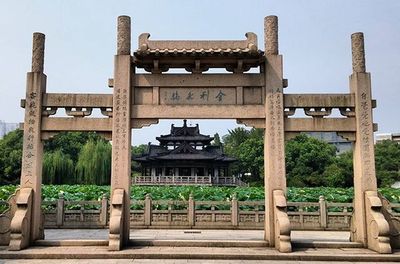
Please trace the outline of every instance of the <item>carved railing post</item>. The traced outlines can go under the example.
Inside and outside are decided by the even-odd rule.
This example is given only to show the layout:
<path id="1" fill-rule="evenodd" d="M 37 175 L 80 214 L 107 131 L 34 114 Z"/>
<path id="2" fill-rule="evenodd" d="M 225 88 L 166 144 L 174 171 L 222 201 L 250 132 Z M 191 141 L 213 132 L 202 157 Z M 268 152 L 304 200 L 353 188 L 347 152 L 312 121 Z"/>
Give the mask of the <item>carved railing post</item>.
<path id="1" fill-rule="evenodd" d="M 108 202 L 107 195 L 105 194 L 103 194 L 101 202 L 101 206 L 100 221 L 101 225 L 105 227 L 106 226 L 107 226 L 108 207 Z"/>
<path id="2" fill-rule="evenodd" d="M 124 218 L 123 220 L 124 210 L 124 199 L 125 193 L 123 189 L 115 189 L 112 196 L 111 201 L 111 211 L 109 229 L 109 250 L 114 250 L 112 251 L 120 250 L 123 245 L 122 237 L 124 232 L 123 228 L 123 224 Z"/>
<path id="3" fill-rule="evenodd" d="M 59 228 L 60 227 L 63 225 L 64 219 L 64 194 L 62 193 L 60 193 L 57 201 L 56 218 L 56 224 Z"/>
<path id="4" fill-rule="evenodd" d="M 150 195 L 151 194 L 146 194 L 144 206 L 144 223 L 146 227 L 147 227 L 151 226 L 152 216 L 152 199 Z"/>
<path id="5" fill-rule="evenodd" d="M 239 210 L 237 197 L 236 193 L 234 193 L 232 198 L 231 205 L 231 220 L 233 228 L 238 226 L 239 218 Z"/>
<path id="6" fill-rule="evenodd" d="M 370 73 L 366 72 L 365 62 L 364 41 L 363 33 L 358 32 L 351 35 L 353 72 L 350 78 L 350 92 L 354 95 L 355 105 L 356 140 L 354 146 L 353 158 L 354 174 L 354 208 L 351 227 L 351 240 L 362 243 L 363 245 L 380 253 L 387 253 L 391 252 L 388 236 L 386 228 L 388 224 L 384 218 L 380 211 L 381 205 L 377 196 L 377 185 L 375 167 L 373 128 L 371 84 Z"/>
<path id="7" fill-rule="evenodd" d="M 265 240 L 269 242 L 270 246 L 275 246 L 278 250 L 286 252 L 291 251 L 290 240 L 290 227 L 282 224 L 289 221 L 287 214 L 283 212 L 279 206 L 277 207 L 274 201 L 274 192 L 279 192 L 279 204 L 286 204 L 285 196 L 286 188 L 285 158 L 284 139 L 284 116 L 283 93 L 283 80 L 282 57 L 279 53 L 278 48 L 278 18 L 275 16 L 269 16 L 264 19 L 265 45 L 265 63 L 264 67 L 265 79 L 265 127 L 264 147 L 265 189 Z M 289 228 L 289 230 L 280 230 L 280 227 Z M 284 240 L 280 239 L 285 234 Z"/>
<path id="8" fill-rule="evenodd" d="M 195 202 L 193 198 L 193 194 L 191 193 L 190 192 L 188 203 L 188 218 L 189 226 L 192 227 L 195 225 Z"/>
<path id="9" fill-rule="evenodd" d="M 115 197 L 121 197 L 120 191 L 124 191 L 121 209 L 113 204 L 111 207 L 111 214 L 114 218 L 110 217 L 110 225 L 114 226 L 114 231 L 117 230 L 116 225 L 121 224 L 118 230 L 120 234 L 119 238 L 112 232 L 110 227 L 110 239 L 109 246 L 111 250 L 118 250 L 129 243 L 130 219 L 130 197 L 131 175 L 131 94 L 134 91 L 130 84 L 134 74 L 134 68 L 132 67 L 130 51 L 130 42 L 131 36 L 130 17 L 124 16 L 118 17 L 118 34 L 117 55 L 115 56 L 114 73 L 113 102 L 112 142 L 112 162 L 111 185 L 111 198 L 113 202 Z M 121 220 L 115 220 L 121 212 Z M 115 239 L 120 239 L 119 244 Z M 117 209 L 117 213 L 112 211 Z"/>
<path id="10" fill-rule="evenodd" d="M 327 228 L 327 216 L 328 218 L 327 211 L 327 203 L 324 196 L 320 196 L 319 199 L 319 203 L 320 221 L 320 227 L 324 228 L 323 229 Z"/>

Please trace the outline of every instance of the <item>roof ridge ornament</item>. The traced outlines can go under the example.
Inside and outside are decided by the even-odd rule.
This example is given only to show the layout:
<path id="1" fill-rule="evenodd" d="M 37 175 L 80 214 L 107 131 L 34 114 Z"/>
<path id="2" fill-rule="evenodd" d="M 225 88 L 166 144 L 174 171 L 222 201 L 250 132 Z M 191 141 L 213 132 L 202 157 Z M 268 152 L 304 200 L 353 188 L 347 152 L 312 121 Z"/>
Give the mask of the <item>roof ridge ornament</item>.
<path id="1" fill-rule="evenodd" d="M 176 52 L 193 51 L 215 51 L 220 50 L 225 51 L 240 50 L 244 50 L 252 52 L 258 52 L 257 42 L 258 43 L 256 34 L 252 32 L 248 32 L 245 34 L 246 38 L 245 40 L 150 40 L 150 33 L 144 33 L 140 34 L 139 39 L 139 46 L 137 51 L 138 53 L 145 52 L 149 50 L 153 50 L 164 51 L 168 50 Z"/>

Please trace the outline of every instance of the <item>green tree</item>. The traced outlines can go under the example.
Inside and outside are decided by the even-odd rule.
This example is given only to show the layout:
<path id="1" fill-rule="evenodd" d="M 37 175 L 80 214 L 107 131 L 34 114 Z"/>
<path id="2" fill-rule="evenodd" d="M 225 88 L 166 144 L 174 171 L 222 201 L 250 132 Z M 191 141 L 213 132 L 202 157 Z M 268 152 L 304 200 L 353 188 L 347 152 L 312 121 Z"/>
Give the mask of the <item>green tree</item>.
<path id="1" fill-rule="evenodd" d="M 322 176 L 326 168 L 333 163 L 336 151 L 335 147 L 327 143 L 308 136 L 304 134 L 300 134 L 293 139 L 287 142 L 285 150 L 286 150 L 286 172 L 288 184 L 289 186 L 304 187 L 306 186 L 311 187 L 323 185 L 324 181 Z"/>
<path id="2" fill-rule="evenodd" d="M 105 185 L 110 184 L 111 174 L 111 147 L 110 143 L 103 140 L 93 141 L 95 140 L 89 140 L 83 147 L 79 155 L 78 161 L 76 165 L 76 172 L 78 181 L 82 183 L 89 184 Z"/>
<path id="3" fill-rule="evenodd" d="M 4 138 L 0 140 L 0 185 L 11 184 L 15 184 L 19 183 L 21 171 L 22 152 L 23 132 L 22 130 L 16 130 L 11 132 L 4 136 Z"/>
<path id="4" fill-rule="evenodd" d="M 237 157 L 239 161 L 240 170 L 242 175 L 246 173 L 251 173 L 251 176 L 244 176 L 243 181 L 255 183 L 259 182 L 263 179 L 264 171 L 264 143 L 262 138 L 252 137 L 240 144 L 237 150 Z"/>
<path id="5" fill-rule="evenodd" d="M 54 152 L 48 152 L 44 154 L 43 163 L 43 184 L 70 184 L 75 182 L 74 164 L 72 160 L 68 155 L 64 154 L 60 149 Z"/>
<path id="6" fill-rule="evenodd" d="M 141 168 L 139 163 L 134 160 L 135 157 L 138 157 L 144 154 L 148 151 L 148 145 L 144 144 L 142 144 L 140 145 L 131 147 L 131 170 L 133 175 L 137 175 L 141 174 Z"/>
<path id="7" fill-rule="evenodd" d="M 93 132 L 62 132 L 45 142 L 44 148 L 46 152 L 54 152 L 60 150 L 65 154 L 69 155 L 72 160 L 73 160 L 75 164 L 78 160 L 78 156 L 82 149 L 85 144 L 90 140 L 97 141 L 103 139 L 99 135 Z"/>
<path id="8" fill-rule="evenodd" d="M 221 146 L 222 144 L 220 137 L 218 133 L 215 133 L 214 135 L 214 139 L 212 143 L 212 145 L 217 146 Z"/>
<path id="9" fill-rule="evenodd" d="M 353 153 L 351 151 L 340 154 L 334 158 L 333 163 L 327 166 L 323 174 L 323 185 L 329 187 L 351 187 L 354 185 L 353 176 Z"/>
<path id="10" fill-rule="evenodd" d="M 389 187 L 395 182 L 400 180 L 400 144 L 396 142 L 388 140 L 385 140 L 380 142 L 375 145 L 375 157 L 376 171 L 378 183 L 379 187 Z"/>

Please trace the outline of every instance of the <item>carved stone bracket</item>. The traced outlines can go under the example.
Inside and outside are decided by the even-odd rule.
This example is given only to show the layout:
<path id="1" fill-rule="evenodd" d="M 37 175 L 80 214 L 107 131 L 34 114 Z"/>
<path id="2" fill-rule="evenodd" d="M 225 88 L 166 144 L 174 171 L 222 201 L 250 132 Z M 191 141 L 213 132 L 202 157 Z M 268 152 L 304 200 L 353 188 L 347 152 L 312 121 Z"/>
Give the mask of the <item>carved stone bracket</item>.
<path id="1" fill-rule="evenodd" d="M 158 124 L 159 123 L 159 119 L 132 119 L 131 122 L 131 127 L 134 128 L 140 128 L 149 126 L 154 124 Z"/>
<path id="2" fill-rule="evenodd" d="M 58 109 L 58 107 L 44 107 L 42 111 L 42 116 L 47 116 L 47 117 L 51 115 L 55 115 Z"/>
<path id="3" fill-rule="evenodd" d="M 274 212 L 275 230 L 275 248 L 281 252 L 292 252 L 291 239 L 291 228 L 289 219 L 286 211 L 287 209 L 287 205 L 283 190 L 274 190 L 273 193 Z"/>
<path id="4" fill-rule="evenodd" d="M 92 108 L 86 107 L 88 108 L 78 107 L 73 108 L 71 107 L 66 107 L 65 109 L 68 116 L 78 117 L 82 117 L 89 116 L 92 114 Z"/>
<path id="5" fill-rule="evenodd" d="M 11 222 L 11 232 L 10 239 L 9 250 L 17 251 L 25 248 L 29 245 L 30 241 L 30 237 L 31 213 L 32 204 L 33 188 L 22 188 L 17 196 L 16 200 L 17 208 L 13 218 Z"/>
<path id="6" fill-rule="evenodd" d="M 389 225 L 381 211 L 382 209 L 382 202 L 378 196 L 376 191 L 366 191 L 365 194 L 366 218 L 367 224 L 367 238 L 368 248 L 369 248 L 379 253 L 391 253 L 390 238 L 390 230 Z"/>
<path id="7" fill-rule="evenodd" d="M 101 114 L 108 117 L 112 117 L 113 115 L 113 113 L 112 108 L 101 107 L 100 110 L 101 110 Z"/>
<path id="8" fill-rule="evenodd" d="M 316 118 L 320 118 L 331 115 L 332 108 L 325 108 L 316 107 L 312 108 L 304 108 L 304 111 L 307 116 L 311 116 Z"/>
<path id="9" fill-rule="evenodd" d="M 340 107 L 339 110 L 341 115 L 343 116 L 350 117 L 354 117 L 355 115 L 355 111 L 354 107 L 349 107 L 351 108 L 345 107 Z"/>
<path id="10" fill-rule="evenodd" d="M 124 195 L 125 193 L 123 189 L 116 189 L 113 191 L 113 195 L 111 199 L 111 212 L 109 224 L 109 250 L 113 251 L 117 251 L 121 249 L 123 241 L 122 242 L 123 233 L 122 235 L 123 227 L 123 220 L 122 216 L 124 212 L 123 211 Z"/>
<path id="11" fill-rule="evenodd" d="M 236 120 L 237 124 L 242 124 L 249 127 L 260 128 L 265 128 L 265 119 L 238 119 Z"/>
<path id="12" fill-rule="evenodd" d="M 284 113 L 284 114 L 287 118 L 289 116 L 293 116 L 295 114 L 296 110 L 296 108 L 294 107 L 288 107 L 290 108 L 285 108 Z"/>
<path id="13" fill-rule="evenodd" d="M 354 137 L 356 137 L 354 132 L 337 132 L 337 135 L 341 137 L 346 140 L 351 141 L 349 142 L 353 142 L 357 139 Z"/>

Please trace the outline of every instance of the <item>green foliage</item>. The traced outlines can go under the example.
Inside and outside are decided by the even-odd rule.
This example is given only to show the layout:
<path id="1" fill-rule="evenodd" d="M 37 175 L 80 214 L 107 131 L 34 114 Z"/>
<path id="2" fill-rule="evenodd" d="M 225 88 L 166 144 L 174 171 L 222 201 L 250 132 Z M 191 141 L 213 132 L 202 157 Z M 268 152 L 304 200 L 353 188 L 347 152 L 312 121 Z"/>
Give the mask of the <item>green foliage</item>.
<path id="1" fill-rule="evenodd" d="M 137 162 L 133 159 L 136 157 L 142 156 L 144 154 L 148 151 L 148 145 L 144 144 L 142 144 L 140 145 L 131 147 L 131 170 L 133 175 L 141 175 L 141 170 L 140 163 Z"/>
<path id="2" fill-rule="evenodd" d="M 54 152 L 60 150 L 65 154 L 69 155 L 72 160 L 76 163 L 78 159 L 80 151 L 86 143 L 90 140 L 96 141 L 101 140 L 101 137 L 97 134 L 93 132 L 61 132 L 54 137 L 49 140 L 45 142 L 44 148 L 46 152 Z"/>
<path id="3" fill-rule="evenodd" d="M 307 186 L 311 187 L 323 185 L 324 181 L 322 175 L 327 167 L 333 163 L 336 151 L 335 147 L 327 143 L 308 136 L 304 134 L 300 134 L 293 139 L 287 142 L 286 147 L 286 169 L 288 185 L 291 186 L 303 187 Z"/>
<path id="4" fill-rule="evenodd" d="M 16 130 L 11 132 L 4 136 L 4 138 L 0 140 L 0 185 L 11 184 L 15 184 L 19 183 L 19 179 L 21 172 L 22 147 L 23 130 Z"/>
<path id="5" fill-rule="evenodd" d="M 214 135 L 214 139 L 212 143 L 212 145 L 217 146 L 221 146 L 222 144 L 220 137 L 218 133 L 215 133 Z"/>
<path id="6" fill-rule="evenodd" d="M 322 175 L 323 181 L 323 185 L 329 187 L 353 187 L 353 152 L 345 152 L 335 157 L 332 164 L 328 165 Z"/>
<path id="7" fill-rule="evenodd" d="M 380 142 L 375 145 L 375 155 L 376 171 L 378 183 L 379 186 L 386 187 L 391 186 L 395 182 L 400 180 L 400 145 L 399 143 L 387 140 L 383 140 L 385 141 Z"/>
<path id="8" fill-rule="evenodd" d="M 53 152 L 45 153 L 43 160 L 43 183 L 48 184 L 65 184 L 74 183 L 75 179 L 73 176 L 74 174 L 74 164 L 71 158 L 60 150 Z"/>
<path id="9" fill-rule="evenodd" d="M 109 143 L 102 140 L 95 141 L 90 139 L 83 147 L 79 155 L 78 161 L 76 165 L 76 170 L 77 178 L 80 183 L 103 185 L 109 184 L 111 177 L 111 146 Z"/>

